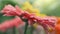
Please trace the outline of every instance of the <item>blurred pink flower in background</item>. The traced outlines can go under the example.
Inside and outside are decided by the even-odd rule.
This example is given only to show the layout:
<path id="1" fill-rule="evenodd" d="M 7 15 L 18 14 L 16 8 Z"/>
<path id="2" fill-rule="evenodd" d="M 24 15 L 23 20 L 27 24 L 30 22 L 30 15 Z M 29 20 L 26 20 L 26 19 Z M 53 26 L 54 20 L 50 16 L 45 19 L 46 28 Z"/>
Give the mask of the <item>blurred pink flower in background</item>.
<path id="1" fill-rule="evenodd" d="M 9 28 L 13 28 L 14 26 L 17 27 L 19 26 L 17 25 L 19 25 L 23 26 L 24 24 L 24 23 L 17 15 L 14 19 L 5 21 L 1 24 L 0 25 L 0 30 L 3 31 L 4 31 Z"/>

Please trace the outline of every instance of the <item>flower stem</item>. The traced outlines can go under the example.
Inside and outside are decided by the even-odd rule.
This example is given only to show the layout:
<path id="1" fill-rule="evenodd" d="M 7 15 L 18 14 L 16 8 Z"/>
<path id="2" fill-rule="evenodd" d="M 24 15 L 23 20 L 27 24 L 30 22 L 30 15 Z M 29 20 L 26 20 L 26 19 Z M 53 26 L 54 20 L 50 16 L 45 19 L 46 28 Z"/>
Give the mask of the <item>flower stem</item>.
<path id="1" fill-rule="evenodd" d="M 26 34 L 28 25 L 28 21 L 27 23 L 26 21 L 25 28 L 24 34 Z"/>
<path id="2" fill-rule="evenodd" d="M 28 26 L 28 19 L 22 19 L 22 17 L 21 15 L 20 17 L 25 23 L 26 21 L 25 26 L 24 34 L 26 34 Z"/>

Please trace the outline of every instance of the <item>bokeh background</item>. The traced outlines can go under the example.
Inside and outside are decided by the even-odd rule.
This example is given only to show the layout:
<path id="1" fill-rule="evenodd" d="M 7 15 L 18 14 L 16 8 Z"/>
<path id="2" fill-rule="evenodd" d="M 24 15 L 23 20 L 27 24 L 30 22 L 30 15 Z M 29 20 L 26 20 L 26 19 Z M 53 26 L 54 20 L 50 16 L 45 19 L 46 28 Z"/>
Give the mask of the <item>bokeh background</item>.
<path id="1" fill-rule="evenodd" d="M 0 11 L 2 10 L 5 5 L 10 4 L 14 6 L 17 5 L 21 8 L 22 6 L 23 8 L 22 4 L 25 4 L 23 3 L 27 1 L 30 2 L 31 5 L 35 8 L 39 9 L 40 11 L 40 13 L 45 14 L 49 16 L 55 16 L 59 17 L 60 15 L 60 0 L 0 0 Z M 6 20 L 14 18 L 13 16 L 11 17 L 4 16 L 0 13 L 0 23 Z"/>

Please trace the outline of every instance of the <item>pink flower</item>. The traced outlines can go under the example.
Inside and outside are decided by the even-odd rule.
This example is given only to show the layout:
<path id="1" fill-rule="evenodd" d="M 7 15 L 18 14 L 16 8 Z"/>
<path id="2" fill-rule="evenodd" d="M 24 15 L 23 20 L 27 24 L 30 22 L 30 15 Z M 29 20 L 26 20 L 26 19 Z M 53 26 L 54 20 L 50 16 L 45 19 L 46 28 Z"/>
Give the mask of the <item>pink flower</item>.
<path id="1" fill-rule="evenodd" d="M 50 17 L 46 16 L 48 17 L 44 17 L 42 22 L 43 22 L 47 24 L 52 26 L 53 28 L 55 26 L 56 22 L 57 22 L 56 17 Z"/>
<path id="2" fill-rule="evenodd" d="M 37 23 L 43 26 L 43 27 L 47 33 L 48 34 L 48 27 L 49 25 L 52 29 L 54 27 L 57 20 L 53 17 L 45 17 L 43 18 L 37 17 L 25 11 L 24 12 L 17 6 L 14 7 L 10 5 L 6 5 L 2 11 L 3 14 L 4 12 L 4 15 L 9 16 L 17 16 L 24 15 L 22 16 L 24 19 L 28 19 L 28 24 L 32 25 L 33 24 L 36 22 Z M 19 18 L 21 17 L 17 17 L 11 20 L 7 20 L 9 21 L 4 22 L 0 25 L 0 29 L 3 30 L 7 29 L 8 28 L 12 28 L 14 26 L 19 27 L 17 26 L 22 24 L 23 26 L 24 22 Z"/>
<path id="3" fill-rule="evenodd" d="M 52 30 L 53 32 L 55 25 L 57 21 L 55 17 L 47 17 L 49 16 L 42 18 L 38 17 L 34 18 L 36 19 L 38 24 L 42 25 L 46 32 L 46 34 L 50 33 L 49 32 L 48 29 L 49 31 L 49 26 Z"/>
<path id="4" fill-rule="evenodd" d="M 22 25 L 23 27 L 24 23 L 17 15 L 14 19 L 5 21 L 1 24 L 0 25 L 0 31 L 4 31 L 9 28 L 13 28 L 14 26 L 19 27 L 17 26 Z"/>
<path id="5" fill-rule="evenodd" d="M 6 5 L 1 12 L 5 14 L 3 15 L 9 16 L 13 16 L 20 15 L 24 12 L 17 6 L 13 7 L 12 5 Z"/>

